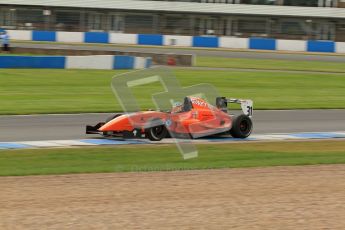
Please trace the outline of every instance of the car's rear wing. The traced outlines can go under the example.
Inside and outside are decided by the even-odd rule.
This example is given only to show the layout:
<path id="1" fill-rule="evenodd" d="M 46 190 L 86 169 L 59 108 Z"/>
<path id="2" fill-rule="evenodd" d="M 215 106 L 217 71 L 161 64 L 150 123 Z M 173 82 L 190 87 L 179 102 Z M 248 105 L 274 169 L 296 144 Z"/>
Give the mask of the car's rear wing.
<path id="1" fill-rule="evenodd" d="M 216 103 L 217 107 L 225 112 L 227 112 L 228 107 L 228 103 L 233 103 L 240 104 L 242 109 L 243 113 L 244 114 L 250 117 L 254 116 L 253 115 L 253 101 L 248 99 L 236 99 L 230 98 L 232 99 L 228 99 L 225 97 L 217 97 L 216 99 Z"/>

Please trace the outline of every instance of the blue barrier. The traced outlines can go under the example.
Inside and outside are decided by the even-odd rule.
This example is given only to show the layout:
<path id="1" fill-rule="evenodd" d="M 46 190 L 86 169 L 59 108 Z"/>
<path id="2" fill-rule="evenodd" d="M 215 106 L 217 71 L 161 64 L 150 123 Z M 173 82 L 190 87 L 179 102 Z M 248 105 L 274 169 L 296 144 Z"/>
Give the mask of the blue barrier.
<path id="1" fill-rule="evenodd" d="M 58 36 L 58 33 L 64 33 L 63 31 L 24 31 L 18 30 L 18 32 L 13 32 L 9 31 L 11 38 L 17 40 L 28 40 L 31 32 L 31 39 L 34 41 L 58 41 L 64 42 L 67 35 L 63 34 L 63 36 Z M 248 42 L 246 46 L 242 46 L 240 48 L 266 50 L 285 50 L 292 51 L 294 50 L 293 44 L 288 43 L 285 47 L 283 43 L 278 47 L 278 40 L 269 38 L 262 38 L 255 37 L 251 38 L 248 38 Z M 221 40 L 227 37 L 205 36 L 187 36 L 183 37 L 179 37 L 184 45 L 195 47 L 202 47 L 217 48 L 220 46 Z M 306 41 L 306 47 L 297 49 L 298 51 L 315 52 L 331 52 L 344 53 L 344 49 L 337 49 L 335 41 L 322 41 L 324 40 L 317 41 Z M 141 45 L 164 45 L 164 40 L 169 38 L 165 36 L 170 36 L 172 35 L 149 34 L 131 34 L 129 44 L 133 44 L 133 39 L 136 35 L 136 44 Z M 83 41 L 86 43 L 110 43 L 110 33 L 106 32 L 83 32 Z M 345 44 L 344 42 L 337 42 L 342 48 Z M 125 44 L 125 40 L 120 38 L 119 42 Z M 80 37 L 82 32 L 77 32 L 78 39 Z M 189 43 L 192 38 L 192 44 Z M 223 43 L 228 40 L 224 39 Z M 283 42 L 285 40 L 279 40 Z"/>
<path id="2" fill-rule="evenodd" d="M 134 67 L 135 57 L 131 56 L 116 56 L 114 57 L 114 61 L 113 68 L 116 69 L 133 69 Z"/>
<path id="3" fill-rule="evenodd" d="M 331 41 L 319 41 L 309 40 L 307 43 L 307 51 L 310 52 L 335 52 L 335 42 Z"/>
<path id="4" fill-rule="evenodd" d="M 11 56 L 0 56 L 0 68 L 54 68 L 61 69 L 65 68 L 65 59 L 67 59 L 63 56 Z"/>
<path id="5" fill-rule="evenodd" d="M 140 69 L 149 68 L 151 65 L 151 58 L 142 58 L 131 56 L 98 55 L 82 56 L 15 56 L 5 55 L 0 57 L 0 68 L 42 68 L 65 69 L 131 69 Z"/>
<path id="6" fill-rule="evenodd" d="M 193 38 L 193 47 L 209 47 L 218 48 L 219 46 L 219 38 L 217 37 L 208 37 L 196 36 L 194 37 Z"/>
<path id="7" fill-rule="evenodd" d="M 249 49 L 253 49 L 270 50 L 276 50 L 276 41 L 275 39 L 263 38 L 250 38 L 249 41 Z"/>
<path id="8" fill-rule="evenodd" d="M 35 41 L 56 41 L 56 32 L 54 31 L 32 31 L 32 40 Z"/>
<path id="9" fill-rule="evenodd" d="M 105 32 L 85 32 L 84 37 L 84 42 L 87 43 L 109 43 L 109 34 Z"/>
<path id="10" fill-rule="evenodd" d="M 163 35 L 153 34 L 138 34 L 138 44 L 141 45 L 159 45 L 159 46 L 163 45 Z"/>

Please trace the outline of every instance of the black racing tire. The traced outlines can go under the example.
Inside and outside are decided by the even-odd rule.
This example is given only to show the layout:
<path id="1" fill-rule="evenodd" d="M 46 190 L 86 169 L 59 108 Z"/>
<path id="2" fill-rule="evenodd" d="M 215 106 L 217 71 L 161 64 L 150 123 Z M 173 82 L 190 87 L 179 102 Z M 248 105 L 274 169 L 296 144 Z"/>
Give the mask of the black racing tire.
<path id="1" fill-rule="evenodd" d="M 243 114 L 235 117 L 234 118 L 232 123 L 232 127 L 230 131 L 230 135 L 235 138 L 247 138 L 252 132 L 253 128 L 253 124 L 251 118 Z"/>
<path id="2" fill-rule="evenodd" d="M 145 129 L 145 134 L 148 139 L 152 141 L 160 141 L 164 138 L 168 136 L 168 131 L 161 119 L 154 119 L 149 122 L 148 128 Z"/>
<path id="3" fill-rule="evenodd" d="M 110 116 L 106 119 L 105 123 L 107 123 L 115 118 L 120 116 L 124 114 L 121 113 L 118 113 L 114 114 Z"/>

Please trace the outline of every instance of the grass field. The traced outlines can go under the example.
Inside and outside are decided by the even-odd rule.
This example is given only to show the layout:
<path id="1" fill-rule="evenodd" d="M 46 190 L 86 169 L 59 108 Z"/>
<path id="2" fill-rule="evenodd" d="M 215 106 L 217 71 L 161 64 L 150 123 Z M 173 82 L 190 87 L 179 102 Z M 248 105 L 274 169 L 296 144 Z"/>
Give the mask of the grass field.
<path id="1" fill-rule="evenodd" d="M 52 174 L 83 173 L 116 172 L 141 171 L 155 171 L 178 170 L 204 169 L 227 168 L 270 166 L 305 165 L 345 163 L 345 142 L 341 141 L 321 141 L 319 142 L 282 142 L 262 143 L 230 144 L 212 144 L 198 145 L 199 153 L 199 157 L 189 160 L 183 160 L 177 149 L 174 145 L 145 146 L 144 148 L 139 148 L 131 146 L 119 147 L 52 149 L 10 150 L 4 150 L 0 151 L 0 176 L 19 175 Z"/>
<path id="2" fill-rule="evenodd" d="M 55 149 L 0 150 L 0 176 L 50 174 L 85 173 L 141 171 L 180 170 L 215 168 L 225 168 L 322 164 L 345 164 L 345 141 L 321 141 L 319 142 L 286 142 L 203 145 L 198 145 L 199 157 L 188 161 L 183 160 L 174 145 L 144 146 L 140 148 L 128 146 L 114 147 L 99 147 Z M 184 87 L 202 83 L 211 83 L 218 89 L 220 94 L 229 97 L 254 99 L 256 109 L 290 109 L 345 108 L 345 68 L 343 64 L 337 63 L 242 59 L 198 57 L 197 66 L 219 67 L 287 70 L 275 72 L 269 71 L 245 71 L 174 69 L 177 78 Z M 127 71 L 94 70 L 10 69 L 0 69 L 0 115 L 5 114 L 71 113 L 94 112 L 112 112 L 122 110 L 111 90 L 110 83 L 113 76 Z M 163 92 L 163 87 L 158 83 L 133 88 L 133 92 L 141 105 L 143 109 L 154 108 L 151 97 L 152 93 Z M 300 72 L 292 73 L 288 70 L 339 72 L 334 74 Z"/>
<path id="3" fill-rule="evenodd" d="M 1 69 L 0 74 L 0 114 L 21 114 L 54 113 L 101 112 L 109 112 L 121 110 L 110 88 L 111 78 L 116 74 L 123 73 L 124 71 L 90 70 L 78 70 L 16 69 Z M 210 83 L 217 87 L 221 95 L 230 97 L 249 98 L 255 100 L 255 109 L 302 109 L 325 108 L 345 108 L 345 74 L 329 74 L 274 72 L 248 72 L 217 70 L 190 70 L 174 69 L 175 74 L 183 86 L 189 86 L 201 83 Z M 143 109 L 154 108 L 150 95 L 164 90 L 158 83 L 134 88 L 134 94 L 138 97 Z"/>
<path id="4" fill-rule="evenodd" d="M 196 66 L 205 67 L 211 67 L 234 68 L 259 69 L 276 70 L 283 70 L 306 71 L 331 72 L 338 72 L 345 73 L 345 67 L 344 63 L 338 62 L 307 61 L 278 60 L 262 59 L 250 59 L 232 58 L 218 57 L 202 56 L 198 56 L 196 60 Z"/>

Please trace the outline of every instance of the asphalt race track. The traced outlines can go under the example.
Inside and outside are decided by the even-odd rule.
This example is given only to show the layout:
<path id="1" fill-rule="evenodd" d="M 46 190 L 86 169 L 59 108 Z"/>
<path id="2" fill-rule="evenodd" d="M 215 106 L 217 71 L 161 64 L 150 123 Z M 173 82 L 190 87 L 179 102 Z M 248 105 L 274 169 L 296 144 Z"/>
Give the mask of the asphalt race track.
<path id="1" fill-rule="evenodd" d="M 0 116 L 0 142 L 13 141 L 29 141 L 52 140 L 58 140 L 81 139 L 98 137 L 98 135 L 85 135 L 85 125 L 89 124 L 93 125 L 100 121 L 104 121 L 110 114 L 102 114 L 46 115 Z M 345 110 L 276 110 L 270 111 L 255 111 L 253 119 L 254 123 L 254 134 L 281 133 L 306 132 L 320 132 L 345 131 Z"/>
<path id="2" fill-rule="evenodd" d="M 103 45 L 105 46 L 70 45 L 64 44 L 50 44 L 28 43 L 24 43 L 14 42 L 12 47 L 34 48 L 65 49 L 76 50 L 80 49 L 113 51 L 136 52 L 161 53 L 190 54 L 193 54 L 199 56 L 215 56 L 219 57 L 240 58 L 263 59 L 295 60 L 298 61 L 317 61 L 340 62 L 345 62 L 345 55 L 327 55 L 325 54 L 321 55 L 317 55 L 301 53 L 300 54 L 296 53 L 270 52 L 247 51 L 240 51 L 226 50 L 216 49 L 212 50 L 208 49 L 194 49 L 168 48 L 164 47 L 164 48 L 129 46 Z"/>

